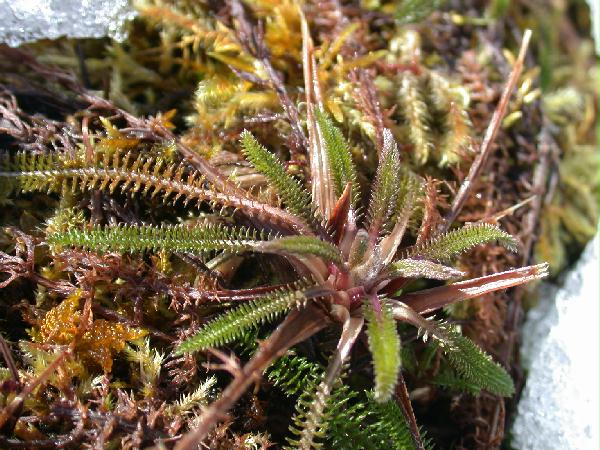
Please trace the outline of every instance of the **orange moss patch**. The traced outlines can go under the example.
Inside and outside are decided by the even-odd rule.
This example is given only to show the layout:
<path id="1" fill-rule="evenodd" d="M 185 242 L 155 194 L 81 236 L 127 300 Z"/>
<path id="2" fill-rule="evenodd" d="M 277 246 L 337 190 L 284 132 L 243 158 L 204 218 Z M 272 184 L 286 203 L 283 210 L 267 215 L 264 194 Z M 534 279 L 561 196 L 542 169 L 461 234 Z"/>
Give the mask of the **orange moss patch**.
<path id="1" fill-rule="evenodd" d="M 103 319 L 92 320 L 80 337 L 78 335 L 82 314 L 78 309 L 81 293 L 76 293 L 65 299 L 57 306 L 48 311 L 41 323 L 40 332 L 42 342 L 51 344 L 70 345 L 74 342 L 74 353 L 84 361 L 99 365 L 105 373 L 111 372 L 113 361 L 113 354 L 123 350 L 127 341 L 138 339 L 148 334 L 145 330 L 132 328 L 120 323 L 109 322 Z"/>

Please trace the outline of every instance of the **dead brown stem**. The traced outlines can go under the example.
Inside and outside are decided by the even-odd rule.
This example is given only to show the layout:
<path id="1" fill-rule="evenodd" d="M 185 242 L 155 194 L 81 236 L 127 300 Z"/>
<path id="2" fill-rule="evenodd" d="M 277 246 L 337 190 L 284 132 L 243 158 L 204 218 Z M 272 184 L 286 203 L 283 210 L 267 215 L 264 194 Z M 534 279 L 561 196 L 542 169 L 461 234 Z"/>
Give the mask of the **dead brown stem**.
<path id="1" fill-rule="evenodd" d="M 12 379 L 18 387 L 20 385 L 20 381 L 18 371 L 12 353 L 8 344 L 2 335 L 0 333 L 0 351 L 11 374 Z"/>
<path id="2" fill-rule="evenodd" d="M 501 98 L 491 119 L 478 153 L 472 164 L 466 177 L 462 183 L 454 199 L 450 209 L 444 219 L 439 231 L 443 233 L 448 230 L 462 209 L 471 192 L 473 186 L 473 182 L 477 179 L 487 160 L 492 149 L 493 144 L 506 112 L 510 97 L 519 78 L 523 68 L 523 63 L 532 33 L 528 28 L 524 34 L 518 56 L 502 94 Z"/>
<path id="3" fill-rule="evenodd" d="M 493 292 L 524 284 L 547 276 L 548 264 L 540 264 L 511 270 L 444 286 L 428 289 L 404 295 L 396 299 L 411 307 L 416 312 L 422 314 L 427 314 L 452 303 L 476 297 Z"/>
<path id="4" fill-rule="evenodd" d="M 425 450 L 425 448 L 421 438 L 418 426 L 414 414 L 405 381 L 400 371 L 398 378 L 398 381 L 396 387 L 396 396 L 402 411 L 404 417 L 409 427 L 414 446 L 418 450 Z"/>
<path id="5" fill-rule="evenodd" d="M 310 337 L 326 326 L 329 321 L 325 313 L 315 306 L 310 305 L 304 309 L 293 311 L 287 317 L 267 339 L 261 343 L 257 352 L 249 362 L 243 367 L 239 376 L 235 377 L 229 385 L 222 393 L 219 399 L 208 406 L 201 415 L 198 428 L 189 432 L 175 445 L 175 450 L 192 450 L 197 448 L 217 422 L 225 418 L 228 411 L 251 384 L 259 380 L 264 370 L 271 364 L 273 360 L 280 356 L 292 346 Z"/>

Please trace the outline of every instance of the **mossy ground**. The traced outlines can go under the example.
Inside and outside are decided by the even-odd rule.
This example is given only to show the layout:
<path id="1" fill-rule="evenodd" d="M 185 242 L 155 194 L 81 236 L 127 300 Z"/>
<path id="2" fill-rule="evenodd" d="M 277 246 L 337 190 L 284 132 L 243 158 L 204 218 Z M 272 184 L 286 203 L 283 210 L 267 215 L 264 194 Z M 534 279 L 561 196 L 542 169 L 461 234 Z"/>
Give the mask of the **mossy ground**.
<path id="1" fill-rule="evenodd" d="M 459 260 L 458 267 L 474 277 L 538 261 L 550 261 L 555 275 L 571 263 L 596 230 L 598 214 L 598 61 L 589 38 L 589 14 L 582 2 L 539 2 L 448 2 L 410 23 L 396 13 L 411 2 L 377 2 L 307 3 L 304 9 L 315 43 L 325 106 L 352 145 L 360 185 L 368 186 L 374 175 L 382 126 L 390 128 L 401 147 L 403 162 L 428 180 L 429 208 L 424 207 L 419 216 L 435 223 L 445 213 L 478 148 L 513 63 L 523 28 L 533 28 L 534 37 L 524 70 L 490 158 L 458 220 L 497 222 L 520 241 L 517 255 L 498 246 L 477 248 Z M 19 384 L 10 370 L 0 368 L 1 447 L 98 446 L 106 448 L 141 448 L 178 434 L 192 426 L 200 409 L 226 385 L 226 374 L 213 379 L 202 366 L 206 359 L 171 355 L 174 346 L 215 313 L 215 307 L 195 306 L 197 291 L 210 288 L 215 278 L 229 289 L 293 281 L 293 273 L 284 261 L 260 256 L 201 259 L 157 253 L 142 258 L 116 253 L 97 255 L 78 250 L 52 251 L 43 242 L 47 231 L 86 224 L 178 222 L 191 219 L 185 207 L 119 192 L 112 194 L 74 192 L 59 194 L 36 193 L 2 195 L 0 268 L 4 281 L 0 296 L 0 328 L 7 345 L 4 357 L 8 368 L 14 363 Z M 132 23 L 128 40 L 120 44 L 103 40 L 40 42 L 22 50 L 0 49 L 0 146 L 3 151 L 66 151 L 76 155 L 127 150 L 177 163 L 181 155 L 166 139 L 158 145 L 148 122 L 137 128 L 98 103 L 82 97 L 84 88 L 136 117 L 153 116 L 185 144 L 265 201 L 276 201 L 274 192 L 243 158 L 238 142 L 242 129 L 249 129 L 302 180 L 309 170 L 302 149 L 303 89 L 300 23 L 296 2 L 248 1 L 248 12 L 261 22 L 272 68 L 280 75 L 275 81 L 249 48 L 254 44 L 224 4 L 157 0 L 138 3 L 142 15 Z M 492 449 L 501 446 L 516 398 L 505 400 L 485 393 L 477 396 L 461 393 L 444 381 L 439 353 L 419 343 L 413 330 L 402 330 L 404 370 L 418 420 L 437 448 Z M 471 300 L 446 312 L 468 335 L 509 369 L 520 387 L 523 378 L 518 359 L 518 331 L 525 303 L 535 296 L 522 288 Z M 266 381 L 242 398 L 231 417 L 212 433 L 212 448 L 265 448 L 270 442 L 277 448 L 286 436 L 295 404 L 274 381 Z M 325 331 L 295 349 L 306 359 L 320 363 L 336 341 Z M 366 346 L 358 348 L 349 371 L 353 387 L 367 387 L 372 377 Z M 30 382 L 33 390 L 16 410 L 9 410 L 15 397 Z M 231 347 L 244 358 L 244 349 Z"/>

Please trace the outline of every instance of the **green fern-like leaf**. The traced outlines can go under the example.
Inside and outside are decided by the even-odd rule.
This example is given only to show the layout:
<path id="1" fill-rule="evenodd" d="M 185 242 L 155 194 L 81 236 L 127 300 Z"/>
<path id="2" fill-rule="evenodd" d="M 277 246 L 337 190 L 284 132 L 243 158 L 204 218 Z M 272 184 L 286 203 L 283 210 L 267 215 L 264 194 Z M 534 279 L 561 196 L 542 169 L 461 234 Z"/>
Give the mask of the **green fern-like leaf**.
<path id="1" fill-rule="evenodd" d="M 407 425 L 400 407 L 394 400 L 389 400 L 385 402 L 377 402 L 373 394 L 369 393 L 368 398 L 369 402 L 368 407 L 373 412 L 378 421 L 372 426 L 380 431 L 380 433 L 387 433 L 391 442 L 391 446 L 385 448 L 391 448 L 399 450 L 413 450 L 414 446 L 410 431 Z M 426 449 L 431 448 L 431 445 L 424 432 L 421 433 L 423 444 Z"/>
<path id="2" fill-rule="evenodd" d="M 315 380 L 324 369 L 318 364 L 310 361 L 306 358 L 289 352 L 273 363 L 266 371 L 267 378 L 276 386 L 284 392 L 286 396 L 294 396 L 305 391 L 311 380 Z"/>
<path id="3" fill-rule="evenodd" d="M 391 400 L 382 403 L 375 400 L 373 393 L 360 393 L 342 385 L 332 393 L 326 412 L 328 420 L 327 437 L 326 442 L 328 448 L 343 450 L 354 450 L 358 449 L 371 450 L 389 449 L 400 450 L 414 450 L 411 435 L 400 408 L 396 402 Z M 425 448 L 430 449 L 431 445 L 422 430 L 421 434 Z"/>
<path id="4" fill-rule="evenodd" d="M 287 208 L 291 213 L 303 218 L 309 223 L 315 223 L 315 212 L 312 206 L 310 194 L 302 187 L 300 183 L 287 173 L 277 156 L 265 149 L 254 137 L 249 131 L 244 130 L 241 135 L 241 140 L 244 154 L 258 172 L 262 173 L 276 189 Z"/>
<path id="5" fill-rule="evenodd" d="M 333 392 L 327 408 L 328 419 L 327 448 L 343 450 L 354 450 L 358 448 L 366 450 L 378 450 L 384 448 L 390 448 L 389 433 L 380 434 L 378 429 L 374 425 L 375 420 L 373 409 L 369 408 L 367 400 L 357 392 L 352 390 L 346 386 L 342 386 Z"/>
<path id="6" fill-rule="evenodd" d="M 262 324 L 273 321 L 291 309 L 302 306 L 312 296 L 307 293 L 309 282 L 301 281 L 273 293 L 266 295 L 260 299 L 247 302 L 223 314 L 207 324 L 194 336 L 181 343 L 175 351 L 176 354 L 180 354 L 202 350 L 212 347 L 218 347 L 235 340 L 250 330 L 255 329 Z"/>
<path id="7" fill-rule="evenodd" d="M 305 390 L 296 403 L 296 412 L 292 420 L 292 424 L 290 430 L 295 437 L 288 437 L 288 450 L 296 449 L 303 450 L 317 449 L 322 447 L 322 442 L 319 442 L 325 437 L 328 424 L 327 415 L 325 411 L 330 398 L 331 393 L 330 389 L 324 381 L 319 378 L 308 383 Z"/>
<path id="8" fill-rule="evenodd" d="M 334 125 L 332 120 L 323 112 L 318 109 L 315 113 L 316 119 L 326 145 L 326 150 L 334 181 L 337 197 L 341 196 L 347 184 L 351 182 L 352 188 L 351 198 L 354 205 L 358 200 L 360 195 L 357 188 L 357 178 L 356 171 L 348 145 L 341 131 Z"/>
<path id="9" fill-rule="evenodd" d="M 275 253 L 279 252 L 297 255 L 315 255 L 327 261 L 337 263 L 341 263 L 341 255 L 338 248 L 315 237 L 307 236 L 288 236 L 263 243 L 257 249 Z"/>
<path id="10" fill-rule="evenodd" d="M 471 382 L 460 377 L 450 368 L 446 368 L 445 370 L 442 370 L 430 381 L 434 384 L 448 389 L 454 391 L 465 392 L 473 395 L 477 395 L 480 393 L 481 389 L 479 385 Z"/>
<path id="11" fill-rule="evenodd" d="M 426 243 L 410 250 L 408 256 L 412 257 L 417 256 L 442 262 L 449 262 L 456 256 L 478 245 L 495 241 L 512 251 L 516 251 L 517 245 L 515 240 L 512 236 L 493 225 L 489 224 L 476 224 L 466 226 L 462 228 L 455 230 L 433 239 Z"/>
<path id="12" fill-rule="evenodd" d="M 246 215 L 263 219 L 273 227 L 279 225 L 286 230 L 292 229 L 300 233 L 311 234 L 306 222 L 279 208 L 275 208 L 248 197 L 220 192 L 212 186 L 197 171 L 188 171 L 183 164 L 166 164 L 163 159 L 134 156 L 129 152 L 99 153 L 94 161 L 89 163 L 79 158 L 72 160 L 64 155 L 56 153 L 44 155 L 20 153 L 13 158 L 5 157 L 0 170 L 0 179 L 5 179 L 16 188 L 25 191 L 45 191 L 65 194 L 78 191 L 102 190 L 111 193 L 118 189 L 129 194 L 140 193 L 144 195 L 158 196 L 166 203 L 175 203 L 180 200 L 186 205 L 192 201 L 198 208 L 203 201 L 244 211 Z"/>
<path id="13" fill-rule="evenodd" d="M 261 243 L 258 239 L 266 239 L 265 235 L 244 227 L 227 227 L 220 224 L 206 224 L 193 227 L 178 225 L 164 225 L 159 227 L 130 225 L 107 227 L 95 227 L 91 229 L 73 229 L 63 232 L 57 232 L 48 236 L 48 243 L 52 245 L 69 246 L 75 246 L 100 252 L 112 251 L 127 252 L 137 252 L 166 250 L 172 252 L 187 252 L 199 254 L 216 250 L 224 250 L 235 253 L 243 252 L 255 249 Z"/>
<path id="14" fill-rule="evenodd" d="M 98 252 L 115 251 L 135 253 L 136 252 L 155 251 L 183 252 L 201 255 L 211 251 L 222 250 L 232 253 L 240 253 L 248 251 L 289 255 L 315 255 L 325 260 L 339 263 L 341 259 L 338 249 L 330 244 L 315 237 L 307 236 L 291 236 L 270 240 L 268 235 L 243 227 L 229 227 L 219 224 L 205 224 L 192 227 L 180 225 L 147 226 L 125 225 L 106 227 L 95 227 L 91 229 L 73 229 L 49 234 L 48 243 L 52 245 L 80 247 Z"/>
<path id="15" fill-rule="evenodd" d="M 441 348 L 447 357 L 449 363 L 454 369 L 459 378 L 472 386 L 476 386 L 495 394 L 507 397 L 513 395 L 515 390 L 513 382 L 510 376 L 505 369 L 493 361 L 491 357 L 484 352 L 472 341 L 468 338 L 462 335 L 458 329 L 454 327 L 443 326 L 443 339 L 434 341 Z"/>
<path id="16" fill-rule="evenodd" d="M 386 401 L 390 398 L 396 384 L 401 364 L 400 355 L 400 339 L 396 327 L 396 323 L 387 307 L 383 304 L 380 311 L 375 311 L 371 305 L 366 307 L 365 316 L 368 322 L 367 332 L 369 347 L 372 357 L 375 375 L 375 396 L 376 400 L 382 402 Z"/>
<path id="17" fill-rule="evenodd" d="M 315 380 L 317 380 L 324 371 L 324 367 L 316 362 L 314 362 L 303 356 L 298 355 L 294 349 L 290 349 L 281 357 L 277 359 L 265 370 L 265 374 L 269 381 L 275 386 L 282 390 L 285 395 L 289 397 L 294 397 L 301 393 L 306 391 L 308 385 Z M 258 349 L 259 335 L 258 330 L 251 330 L 243 333 L 240 337 L 236 339 L 236 349 L 242 356 L 249 357 Z"/>
<path id="18" fill-rule="evenodd" d="M 384 142 L 372 190 L 372 195 L 369 206 L 368 215 L 370 224 L 369 229 L 371 234 L 378 234 L 381 227 L 390 217 L 393 213 L 396 206 L 396 201 L 398 193 L 398 184 L 400 173 L 400 161 L 398 149 L 393 136 L 387 128 L 384 132 Z"/>

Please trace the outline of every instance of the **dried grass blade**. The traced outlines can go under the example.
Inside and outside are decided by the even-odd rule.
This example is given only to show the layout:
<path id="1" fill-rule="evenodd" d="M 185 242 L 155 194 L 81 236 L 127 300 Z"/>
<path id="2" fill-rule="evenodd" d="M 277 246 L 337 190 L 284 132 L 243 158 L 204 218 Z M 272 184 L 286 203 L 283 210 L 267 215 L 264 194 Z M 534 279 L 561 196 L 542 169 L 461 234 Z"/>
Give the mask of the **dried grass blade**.
<path id="1" fill-rule="evenodd" d="M 314 55 L 314 47 L 306 19 L 300 12 L 301 20 L 303 68 L 307 109 L 307 122 L 309 146 L 309 154 L 313 201 L 322 217 L 329 218 L 335 205 L 335 187 L 331 175 L 330 165 L 327 157 L 326 146 L 322 133 L 317 123 L 314 110 L 324 110 Z"/>
<path id="2" fill-rule="evenodd" d="M 543 278 L 548 275 L 548 264 L 545 263 L 511 270 L 491 275 L 412 293 L 402 296 L 396 299 L 409 306 L 418 313 L 425 314 L 455 302 L 477 297 L 485 294 L 521 285 L 531 281 Z"/>
<path id="3" fill-rule="evenodd" d="M 456 195 L 449 211 L 445 218 L 444 223 L 441 225 L 440 234 L 448 230 L 460 212 L 470 194 L 474 180 L 476 180 L 485 164 L 491 151 L 493 143 L 505 115 L 509 100 L 522 71 L 525 56 L 532 34 L 532 30 L 526 29 L 524 34 L 518 56 L 504 89 L 500 100 L 492 117 L 483 139 L 479 152 L 474 160 L 466 177 L 462 183 Z"/>

